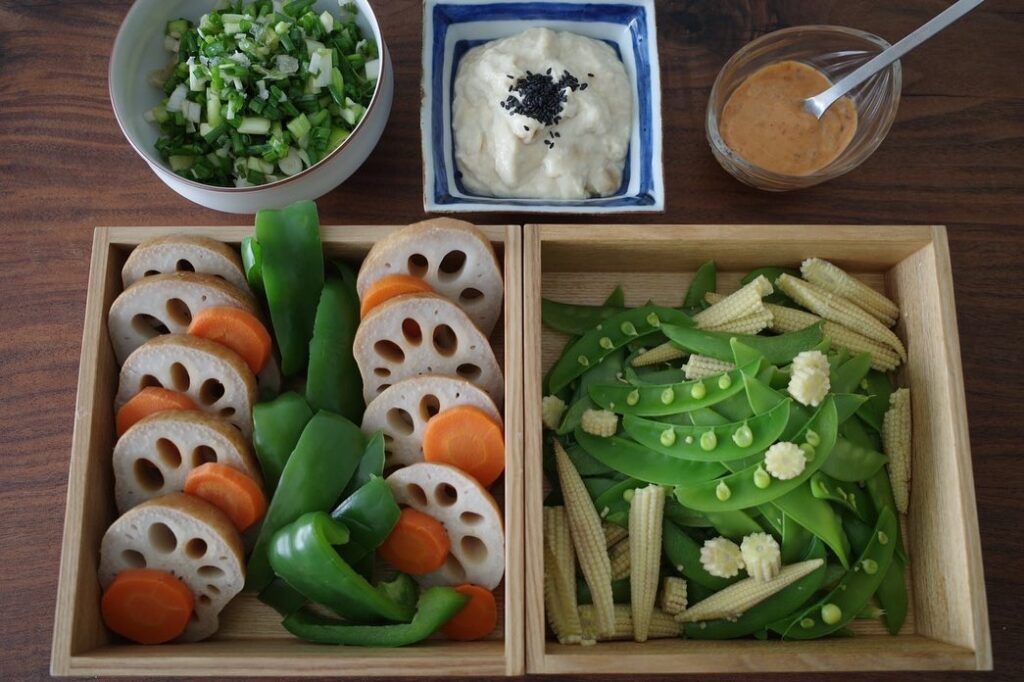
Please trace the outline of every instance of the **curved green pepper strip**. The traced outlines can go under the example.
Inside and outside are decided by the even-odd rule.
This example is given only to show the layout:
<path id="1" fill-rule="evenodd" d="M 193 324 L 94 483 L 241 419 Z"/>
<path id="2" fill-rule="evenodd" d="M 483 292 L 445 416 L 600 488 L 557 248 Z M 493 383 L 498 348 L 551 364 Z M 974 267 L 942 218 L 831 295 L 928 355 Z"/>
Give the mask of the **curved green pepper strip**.
<path id="1" fill-rule="evenodd" d="M 665 485 L 678 485 L 690 482 L 710 480 L 720 475 L 725 471 L 720 464 L 712 462 L 699 462 L 684 460 L 655 452 L 632 441 L 613 436 L 605 438 L 586 433 L 577 427 L 574 435 L 578 443 L 592 456 L 606 465 L 631 477 L 650 483 Z"/>
<path id="2" fill-rule="evenodd" d="M 348 620 L 365 623 L 383 620 L 406 622 L 412 618 L 412 611 L 372 586 L 340 557 L 334 546 L 347 544 L 350 537 L 347 527 L 320 510 L 303 515 L 292 523 L 283 527 L 274 534 L 269 553 L 270 566 L 290 586 L 312 601 L 323 605 Z"/>
<path id="3" fill-rule="evenodd" d="M 550 390 L 558 391 L 616 350 L 625 346 L 631 341 L 659 331 L 664 323 L 680 326 L 693 324 L 692 319 L 679 311 L 654 305 L 648 305 L 614 315 L 586 333 L 565 352 L 556 363 L 549 376 Z"/>
<path id="4" fill-rule="evenodd" d="M 300 201 L 280 210 L 261 209 L 256 213 L 255 230 L 262 258 L 262 279 L 270 313 L 274 336 L 281 354 L 281 371 L 286 377 L 297 374 L 306 368 L 318 302 L 324 282 L 324 263 L 316 205 L 311 201 Z"/>
<path id="5" fill-rule="evenodd" d="M 788 274 L 795 277 L 802 277 L 798 269 L 774 266 L 768 266 L 755 269 L 750 272 L 741 279 L 741 285 L 748 284 L 763 275 L 773 284 L 774 289 L 773 293 L 762 298 L 763 303 L 772 303 L 789 307 L 798 307 L 793 300 L 778 287 L 774 286 L 779 277 L 783 274 Z"/>
<path id="6" fill-rule="evenodd" d="M 714 261 L 708 261 L 701 265 L 696 272 L 688 287 L 683 304 L 684 308 L 706 308 L 705 293 L 717 291 L 717 269 Z"/>
<path id="7" fill-rule="evenodd" d="M 761 353 L 768 363 L 776 365 L 788 364 L 798 353 L 815 348 L 823 339 L 822 326 L 820 322 L 802 330 L 776 336 L 757 336 L 705 331 L 692 327 L 677 326 L 673 324 L 662 324 L 662 330 L 674 345 L 689 352 L 704 355 L 732 363 L 734 355 L 729 341 L 733 338 Z"/>
<path id="8" fill-rule="evenodd" d="M 615 382 L 618 375 L 622 370 L 625 354 L 624 349 L 619 349 L 610 354 L 581 376 L 575 395 L 573 403 L 567 409 L 557 431 L 557 435 L 565 435 L 572 432 L 579 424 L 585 411 L 597 407 L 588 394 L 588 390 L 591 385 Z"/>
<path id="9" fill-rule="evenodd" d="M 890 396 L 893 390 L 891 381 L 886 374 L 876 370 L 871 370 L 860 384 L 863 391 L 870 397 L 867 403 L 858 410 L 858 415 L 877 432 L 881 434 L 883 417 L 889 406 Z"/>
<path id="10" fill-rule="evenodd" d="M 260 295 L 264 294 L 262 271 L 262 257 L 260 244 L 251 236 L 247 236 L 242 239 L 240 250 L 243 269 L 246 276 L 247 283 L 254 293 Z"/>
<path id="11" fill-rule="evenodd" d="M 360 320 L 360 303 L 355 284 L 355 274 L 342 262 L 336 265 L 343 274 L 341 278 L 331 276 L 324 285 L 316 311 L 314 328 L 309 346 L 309 369 L 307 373 L 306 398 L 313 410 L 322 409 L 339 414 L 356 423 L 360 423 L 365 408 L 361 375 L 353 355 L 353 343 Z"/>
<path id="12" fill-rule="evenodd" d="M 267 495 L 272 496 L 277 487 L 282 472 L 304 429 L 313 416 L 313 412 L 303 397 L 293 392 L 287 392 L 270 401 L 257 403 L 253 408 L 253 446 L 260 464 Z"/>
<path id="13" fill-rule="evenodd" d="M 600 407 L 622 414 L 630 414 L 640 416 L 666 416 L 714 405 L 743 390 L 743 374 L 757 374 L 760 363 L 754 363 L 745 367 L 735 369 L 723 374 L 699 380 L 670 384 L 642 386 L 637 387 L 621 384 L 592 385 L 589 390 L 590 396 Z"/>
<path id="14" fill-rule="evenodd" d="M 865 489 L 872 501 L 876 514 L 880 513 L 882 509 L 890 509 L 895 513 L 895 502 L 890 480 L 887 472 L 884 468 L 864 481 Z M 896 556 L 906 565 L 909 561 L 902 535 L 902 527 L 897 523 L 897 541 Z"/>
<path id="15" fill-rule="evenodd" d="M 286 582 L 279 578 L 275 578 L 270 584 L 259 593 L 258 600 L 270 606 L 282 616 L 287 616 L 299 610 L 308 603 L 306 597 L 289 586 Z"/>
<path id="16" fill-rule="evenodd" d="M 380 477 L 373 478 L 337 506 L 331 513 L 332 518 L 343 523 L 349 530 L 352 540 L 346 547 L 356 550 L 351 552 L 342 552 L 343 557 L 351 563 L 360 559 L 383 543 L 398 522 L 401 512 L 389 485 Z"/>
<path id="17" fill-rule="evenodd" d="M 826 565 L 823 561 L 821 566 L 789 586 L 749 609 L 734 620 L 721 619 L 685 624 L 685 636 L 694 639 L 731 639 L 746 636 L 763 629 L 780 618 L 799 609 L 807 603 L 822 585 L 825 577 Z M 808 550 L 800 555 L 804 560 L 825 559 L 825 548 L 821 542 L 814 541 Z"/>
<path id="18" fill-rule="evenodd" d="M 882 469 L 888 460 L 886 456 L 873 450 L 859 446 L 844 438 L 839 437 L 831 456 L 822 468 L 825 473 L 840 481 L 847 482 L 856 482 L 866 480 Z"/>
<path id="19" fill-rule="evenodd" d="M 383 477 L 385 462 L 385 443 L 383 431 L 378 431 L 371 436 L 367 442 L 364 452 L 354 473 L 341 497 L 344 500 L 371 481 L 375 477 Z"/>
<path id="20" fill-rule="evenodd" d="M 629 604 L 631 600 L 631 589 L 629 577 L 611 581 L 613 599 L 613 603 L 620 604 Z M 589 586 L 584 579 L 578 577 L 576 583 L 576 593 L 577 603 L 581 605 L 592 604 L 593 600 Z"/>
<path id="21" fill-rule="evenodd" d="M 788 515 L 782 513 L 781 553 L 783 564 L 789 564 L 798 561 L 806 554 L 808 547 L 815 539 L 814 535 Z"/>
<path id="22" fill-rule="evenodd" d="M 871 539 L 853 568 L 849 569 L 836 587 L 824 597 L 795 615 L 778 620 L 769 626 L 772 630 L 781 634 L 784 639 L 814 639 L 836 632 L 856 617 L 877 589 L 892 561 L 896 538 L 897 521 L 891 510 L 885 509 L 880 515 Z"/>
<path id="23" fill-rule="evenodd" d="M 882 617 L 890 634 L 897 635 L 906 619 L 908 608 L 908 593 L 905 582 L 903 562 L 895 555 L 875 594 L 884 612 Z M 860 554 L 864 551 L 872 537 L 872 527 L 848 516 L 844 518 L 844 527 L 851 542 L 851 547 Z"/>
<path id="24" fill-rule="evenodd" d="M 807 424 L 797 438 L 808 430 L 814 430 L 820 437 L 820 444 L 815 447 L 816 456 L 808 462 L 800 475 L 787 480 L 770 479 L 767 487 L 759 487 L 756 472 L 762 465 L 757 463 L 720 478 L 697 484 L 685 484 L 675 489 L 675 496 L 681 504 L 699 511 L 724 511 L 749 508 L 772 501 L 799 487 L 813 475 L 828 459 L 837 437 L 837 417 L 834 400 L 829 396 Z"/>
<path id="25" fill-rule="evenodd" d="M 662 544 L 663 552 L 670 565 L 679 573 L 688 579 L 713 591 L 718 591 L 739 580 L 740 576 L 728 579 L 712 575 L 706 571 L 700 561 L 700 546 L 676 524 L 666 519 L 663 525 L 663 540 Z"/>
<path id="26" fill-rule="evenodd" d="M 328 509 L 336 503 L 356 468 L 365 446 L 363 435 L 358 426 L 340 416 L 321 411 L 314 416 L 306 426 L 284 468 L 277 489 L 270 502 L 247 566 L 246 590 L 261 591 L 274 579 L 268 558 L 268 552 L 272 537 L 279 528 L 291 523 L 307 512 Z"/>
<path id="27" fill-rule="evenodd" d="M 811 494 L 816 498 L 829 501 L 848 510 L 866 523 L 871 521 L 872 506 L 869 495 L 856 484 L 841 482 L 821 471 L 817 471 L 811 478 L 810 483 Z"/>
<path id="28" fill-rule="evenodd" d="M 463 608 L 469 598 L 450 587 L 439 587 L 427 588 L 419 598 L 416 611 L 410 623 L 387 625 L 354 625 L 323 617 L 304 610 L 291 615 L 283 621 L 283 626 L 295 636 L 314 643 L 374 647 L 396 647 L 410 645 L 428 638 L 442 627 Z"/>
<path id="29" fill-rule="evenodd" d="M 785 400 L 772 410 L 748 420 L 711 427 L 672 425 L 627 414 L 623 420 L 623 427 L 626 433 L 639 443 L 656 451 L 679 458 L 698 461 L 729 461 L 742 458 L 765 450 L 780 436 L 789 418 L 790 400 Z M 704 447 L 713 443 L 712 448 Z"/>
<path id="30" fill-rule="evenodd" d="M 588 332 L 604 321 L 626 310 L 624 305 L 616 305 L 614 301 L 600 306 L 592 305 L 567 304 L 544 298 L 541 302 L 541 311 L 542 323 L 553 330 L 575 336 L 580 336 Z"/>
<path id="31" fill-rule="evenodd" d="M 867 353 L 861 353 L 837 366 L 831 367 L 830 376 L 830 391 L 834 393 L 853 393 L 857 391 L 861 382 L 866 376 L 870 370 L 871 364 L 871 355 Z"/>

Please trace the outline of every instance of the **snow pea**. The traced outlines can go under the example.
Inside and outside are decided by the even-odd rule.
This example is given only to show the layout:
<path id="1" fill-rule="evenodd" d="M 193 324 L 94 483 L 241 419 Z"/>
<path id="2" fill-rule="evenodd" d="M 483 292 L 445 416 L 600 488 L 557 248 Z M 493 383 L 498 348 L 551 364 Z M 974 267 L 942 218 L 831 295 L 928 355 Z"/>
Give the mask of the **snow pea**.
<path id="1" fill-rule="evenodd" d="M 711 640 L 728 639 L 746 636 L 763 629 L 778 619 L 799 609 L 807 603 L 822 585 L 827 565 L 823 562 L 817 569 L 765 600 L 749 609 L 736 619 L 721 619 L 685 624 L 685 635 L 690 638 Z M 825 548 L 822 542 L 814 541 L 808 549 L 800 554 L 798 560 L 825 559 Z"/>
<path id="2" fill-rule="evenodd" d="M 800 475 L 787 480 L 770 479 L 768 487 L 759 487 L 755 482 L 755 472 L 763 465 L 756 463 L 717 479 L 678 487 L 675 492 L 676 498 L 685 506 L 701 511 L 721 511 L 753 507 L 773 500 L 799 487 L 813 475 L 828 459 L 837 437 L 837 416 L 834 401 L 830 395 L 799 434 L 798 438 L 809 430 L 816 432 L 820 438 L 820 444 L 815 447 L 815 457 L 809 461 Z"/>
<path id="3" fill-rule="evenodd" d="M 613 602 L 617 604 L 629 604 L 631 599 L 631 589 L 629 577 L 611 581 L 613 598 Z M 589 586 L 584 579 L 577 577 L 576 590 L 577 603 L 581 605 L 592 604 L 593 600 Z"/>
<path id="4" fill-rule="evenodd" d="M 592 477 L 607 477 L 611 474 L 615 474 L 614 470 L 591 456 L 577 443 L 569 442 L 563 446 L 569 458 L 580 475 L 585 478 Z"/>
<path id="5" fill-rule="evenodd" d="M 709 292 L 713 292 L 717 290 L 717 273 L 715 261 L 708 261 L 699 267 L 690 283 L 684 299 L 683 306 L 687 308 L 702 308 L 706 307 L 705 294 Z"/>
<path id="6" fill-rule="evenodd" d="M 871 499 L 876 513 L 880 513 L 884 509 L 896 510 L 895 502 L 890 480 L 884 467 L 864 482 L 866 491 Z M 897 523 L 897 539 L 896 556 L 906 565 L 909 560 L 903 541 L 901 525 Z"/>
<path id="7" fill-rule="evenodd" d="M 750 272 L 741 279 L 741 285 L 748 284 L 763 275 L 775 286 L 775 283 L 782 274 L 788 274 L 795 277 L 801 277 L 799 270 L 792 268 L 773 266 L 768 266 L 755 269 Z M 778 287 L 774 287 L 773 293 L 762 298 L 763 302 L 768 303 L 772 303 L 792 307 L 797 307 L 790 297 Z"/>
<path id="8" fill-rule="evenodd" d="M 674 324 L 663 324 L 661 329 L 673 344 L 687 351 L 731 362 L 734 356 L 729 340 L 736 338 L 742 343 L 760 352 L 768 363 L 778 365 L 789 364 L 798 353 L 815 348 L 824 339 L 820 322 L 802 330 L 776 336 L 757 336 L 705 331 L 692 327 L 678 326 Z"/>
<path id="9" fill-rule="evenodd" d="M 594 498 L 595 507 L 602 518 L 612 523 L 625 527 L 628 522 L 629 503 L 625 500 L 624 495 L 626 491 L 635 489 L 644 486 L 647 482 L 634 478 L 628 478 L 625 480 L 617 483 L 607 488 Z"/>
<path id="10" fill-rule="evenodd" d="M 574 400 L 566 411 L 561 424 L 556 432 L 559 435 L 564 435 L 572 432 L 579 424 L 585 411 L 597 407 L 587 392 L 591 385 L 611 383 L 615 381 L 618 374 L 622 371 L 625 354 L 624 349 L 619 349 L 606 357 L 595 366 L 581 376 Z"/>
<path id="11" fill-rule="evenodd" d="M 624 305 L 615 305 L 607 303 L 599 306 L 562 303 L 544 298 L 541 303 L 542 322 L 546 326 L 556 331 L 576 336 L 581 336 L 594 328 L 605 320 L 626 310 Z"/>
<path id="12" fill-rule="evenodd" d="M 884 509 L 880 515 L 871 539 L 854 566 L 849 569 L 836 587 L 824 597 L 793 616 L 788 616 L 772 623 L 769 628 L 782 635 L 784 639 L 816 639 L 840 630 L 857 616 L 877 589 L 892 561 L 896 537 L 897 521 L 891 509 Z"/>
<path id="13" fill-rule="evenodd" d="M 783 564 L 793 563 L 806 553 L 809 544 L 814 541 L 814 535 L 788 515 L 780 511 L 783 520 L 781 551 Z"/>
<path id="14" fill-rule="evenodd" d="M 699 408 L 685 413 L 690 423 L 694 426 L 717 426 L 730 423 L 731 420 L 721 414 L 715 409 L 708 407 L 704 408 Z"/>
<path id="15" fill-rule="evenodd" d="M 903 562 L 894 556 L 892 563 L 886 572 L 875 594 L 884 612 L 882 617 L 890 634 L 897 635 L 906 618 L 908 609 L 908 594 L 904 577 Z M 860 554 L 864 551 L 871 539 L 872 527 L 846 515 L 844 519 L 844 527 L 851 542 L 851 547 Z"/>
<path id="16" fill-rule="evenodd" d="M 871 364 L 871 355 L 867 353 L 861 353 L 830 369 L 830 391 L 834 393 L 852 393 L 856 391 L 870 370 Z"/>
<path id="17" fill-rule="evenodd" d="M 663 525 L 662 549 L 665 556 L 671 566 L 686 578 L 711 590 L 718 591 L 737 581 L 740 576 L 729 579 L 714 576 L 706 571 L 700 561 L 700 545 L 675 523 L 666 520 Z"/>
<path id="18" fill-rule="evenodd" d="M 634 478 L 651 483 L 666 485 L 676 485 L 698 481 L 707 481 L 720 475 L 725 471 L 719 463 L 688 461 L 655 452 L 632 441 L 617 437 L 604 438 L 588 434 L 578 427 L 574 434 L 577 442 L 592 456 L 612 468 Z"/>
<path id="19" fill-rule="evenodd" d="M 784 520 L 784 514 L 776 507 L 769 503 L 765 503 L 756 508 L 757 512 L 759 513 L 766 530 L 780 538 L 782 537 Z"/>
<path id="20" fill-rule="evenodd" d="M 808 485 L 802 485 L 771 503 L 798 524 L 823 541 L 835 553 L 841 564 L 845 567 L 849 565 L 849 542 L 843 530 L 837 514 L 828 502 L 815 498 L 811 493 Z"/>
<path id="21" fill-rule="evenodd" d="M 628 357 L 623 369 L 624 379 L 634 386 L 647 385 L 672 384 L 686 381 L 685 371 L 680 368 L 667 368 L 659 369 L 654 367 L 633 368 Z"/>
<path id="22" fill-rule="evenodd" d="M 602 307 L 609 307 L 619 309 L 625 309 L 624 292 L 621 286 L 617 286 L 606 299 Z M 552 365 L 544 375 L 543 384 L 545 395 L 555 395 L 564 400 L 568 400 L 571 387 L 567 386 L 556 392 L 550 390 L 550 375 L 556 365 Z M 581 325 L 578 331 L 568 332 L 572 334 L 566 341 L 560 357 L 578 340 L 578 336 L 588 331 L 601 322 L 599 320 L 585 326 Z M 595 306 L 577 306 L 581 308 L 592 308 Z M 552 302 L 548 303 L 557 306 L 563 305 Z M 542 300 L 542 309 L 544 303 Z"/>
<path id="23" fill-rule="evenodd" d="M 635 387 L 622 384 L 592 385 L 589 390 L 590 396 L 599 406 L 619 413 L 641 416 L 666 416 L 716 404 L 743 390 L 742 377 L 746 374 L 756 374 L 760 363 L 753 364 L 700 380 L 668 384 Z"/>
<path id="24" fill-rule="evenodd" d="M 760 415 L 773 409 L 782 401 L 787 399 L 787 393 L 772 388 L 759 377 L 745 377 L 744 382 L 745 393 L 750 406 L 754 413 Z M 866 399 L 864 395 L 844 393 L 831 393 L 836 405 L 838 424 L 841 426 L 850 419 Z M 781 435 L 780 440 L 792 440 L 804 425 L 814 414 L 813 408 L 794 402 L 791 406 L 789 421 Z"/>
<path id="25" fill-rule="evenodd" d="M 840 429 L 840 436 L 860 446 L 881 452 L 882 446 L 880 433 L 872 431 L 860 416 L 857 415 L 842 423 Z"/>
<path id="26" fill-rule="evenodd" d="M 750 515 L 744 510 L 731 510 L 718 512 L 705 512 L 705 516 L 719 534 L 732 540 L 738 541 L 747 535 L 754 533 L 763 532 L 764 528 Z"/>
<path id="27" fill-rule="evenodd" d="M 686 508 L 679 504 L 672 496 L 666 497 L 664 511 L 665 519 L 673 522 L 680 526 L 686 527 L 703 528 L 709 528 L 713 526 L 704 514 Z"/>
<path id="28" fill-rule="evenodd" d="M 870 499 L 866 492 L 854 483 L 842 483 L 822 471 L 818 471 L 810 478 L 810 489 L 813 496 L 819 499 L 826 500 L 845 508 L 866 523 L 870 521 L 872 507 Z"/>
<path id="29" fill-rule="evenodd" d="M 838 437 L 833 452 L 822 468 L 823 471 L 839 481 L 850 482 L 856 482 L 866 480 L 882 469 L 887 461 L 886 456 L 871 449 L 862 447 L 844 438 Z"/>
<path id="30" fill-rule="evenodd" d="M 572 344 L 556 363 L 549 377 L 551 391 L 558 391 L 609 355 L 635 339 L 657 332 L 665 323 L 684 328 L 695 323 L 687 315 L 675 310 L 658 306 L 648 305 L 615 314 L 581 336 L 579 340 Z"/>
<path id="31" fill-rule="evenodd" d="M 867 375 L 861 384 L 862 389 L 870 396 L 868 402 L 857 412 L 859 416 L 879 434 L 882 429 L 882 422 L 884 415 L 888 408 L 890 396 L 893 390 L 891 382 L 887 374 L 872 369 Z"/>
<path id="32" fill-rule="evenodd" d="M 728 461 L 742 458 L 767 449 L 781 434 L 789 418 L 790 400 L 785 400 L 773 409 L 751 419 L 712 427 L 703 427 L 672 425 L 627 414 L 623 420 L 623 427 L 626 433 L 639 443 L 659 452 L 688 460 L 703 461 Z"/>

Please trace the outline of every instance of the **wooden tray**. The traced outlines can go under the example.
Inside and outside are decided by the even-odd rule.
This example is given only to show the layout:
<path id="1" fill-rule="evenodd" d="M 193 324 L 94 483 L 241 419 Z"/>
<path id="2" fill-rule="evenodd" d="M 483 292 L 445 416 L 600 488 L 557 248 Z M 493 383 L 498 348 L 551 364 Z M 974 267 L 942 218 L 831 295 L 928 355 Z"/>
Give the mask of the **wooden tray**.
<path id="1" fill-rule="evenodd" d="M 992 659 L 952 282 L 945 227 L 729 226 L 585 226 L 527 225 L 524 232 L 525 420 L 527 667 L 529 673 L 677 673 L 931 669 L 992 669 Z M 619 642 L 586 647 L 561 645 L 546 638 L 543 598 L 541 378 L 564 347 L 565 336 L 541 327 L 541 295 L 567 302 L 599 304 L 617 283 L 624 285 L 629 305 L 639 305 L 652 298 L 664 304 L 678 305 L 697 266 L 710 259 L 717 261 L 721 291 L 734 291 L 743 272 L 762 265 L 795 265 L 808 256 L 821 256 L 851 271 L 898 302 L 902 312 L 898 333 L 907 343 L 910 361 L 898 371 L 901 384 L 913 387 L 914 450 L 911 505 L 904 527 L 911 559 L 911 610 L 900 636 L 888 636 L 877 622 L 856 622 L 856 637 L 803 642 L 656 640 L 642 644 Z"/>
<path id="2" fill-rule="evenodd" d="M 179 228 L 98 228 L 95 233 L 86 308 L 51 665 L 54 675 L 166 675 L 255 676 L 504 675 L 524 672 L 522 510 L 522 436 L 521 229 L 517 226 L 482 227 L 505 262 L 505 318 L 491 339 L 505 374 L 505 416 L 507 463 L 504 485 L 494 489 L 500 503 L 504 498 L 506 538 L 506 568 L 503 586 L 498 587 L 499 627 L 490 640 L 465 644 L 437 639 L 418 646 L 395 649 L 369 649 L 323 646 L 304 643 L 282 630 L 278 614 L 248 594 L 238 596 L 222 614 L 220 631 L 213 639 L 201 643 L 146 647 L 121 643 L 104 628 L 99 612 L 98 554 L 101 537 L 115 517 L 111 455 L 114 442 L 113 397 L 117 389 L 118 371 L 107 333 L 106 315 L 111 303 L 122 290 L 120 272 L 127 255 L 143 239 L 183 231 Z M 321 227 L 325 253 L 330 256 L 362 257 L 376 241 L 397 227 Z M 205 235 L 236 245 L 253 230 L 249 227 L 187 228 L 190 234 Z"/>

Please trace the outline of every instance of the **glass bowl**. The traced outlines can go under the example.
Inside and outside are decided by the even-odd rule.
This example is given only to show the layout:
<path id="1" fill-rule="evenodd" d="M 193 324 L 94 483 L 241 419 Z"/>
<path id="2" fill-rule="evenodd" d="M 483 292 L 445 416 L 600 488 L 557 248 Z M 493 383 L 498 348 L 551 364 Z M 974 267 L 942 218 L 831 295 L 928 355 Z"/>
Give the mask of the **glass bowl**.
<path id="1" fill-rule="evenodd" d="M 768 64 L 788 60 L 803 62 L 821 71 L 833 82 L 890 46 L 884 39 L 866 32 L 838 26 L 812 25 L 784 29 L 763 36 L 747 44 L 732 56 L 719 73 L 712 89 L 706 115 L 706 134 L 715 157 L 725 170 L 744 183 L 767 191 L 784 191 L 812 186 L 839 176 L 857 167 L 877 149 L 892 125 L 899 104 L 902 78 L 900 61 L 895 62 L 848 93 L 855 105 L 858 117 L 857 130 L 847 148 L 830 164 L 810 174 L 797 176 L 772 172 L 747 162 L 725 144 L 719 132 L 719 117 L 732 92 L 751 74 Z"/>

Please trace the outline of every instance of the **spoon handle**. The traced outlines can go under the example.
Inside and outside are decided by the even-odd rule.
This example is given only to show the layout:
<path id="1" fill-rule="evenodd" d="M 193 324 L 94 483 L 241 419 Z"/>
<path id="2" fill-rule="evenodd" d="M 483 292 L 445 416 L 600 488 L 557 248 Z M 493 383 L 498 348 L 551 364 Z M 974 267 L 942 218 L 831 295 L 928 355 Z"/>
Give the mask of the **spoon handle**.
<path id="1" fill-rule="evenodd" d="M 822 93 L 806 100 L 805 108 L 819 119 L 835 101 L 879 71 L 886 67 L 980 5 L 985 0 L 959 0 L 933 18 L 864 64 L 842 78 Z"/>

